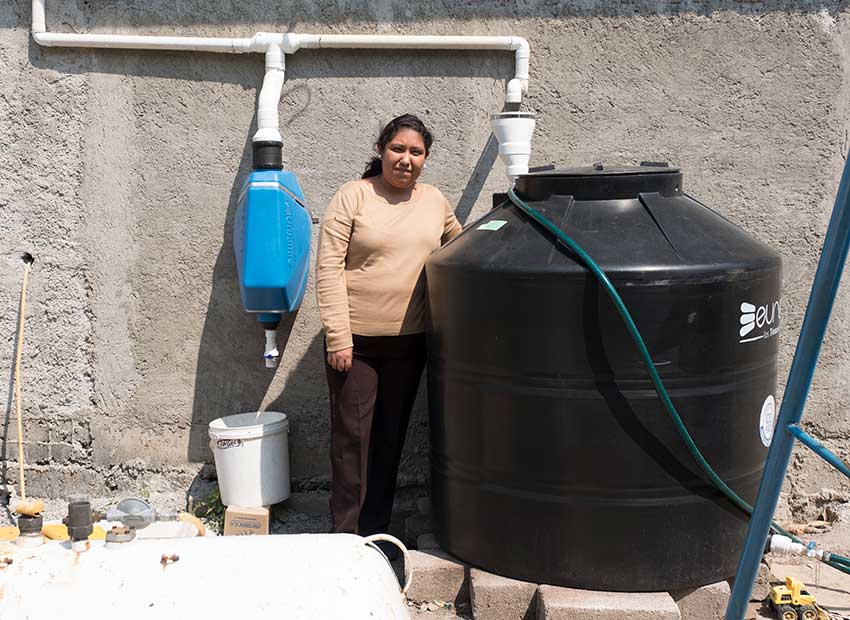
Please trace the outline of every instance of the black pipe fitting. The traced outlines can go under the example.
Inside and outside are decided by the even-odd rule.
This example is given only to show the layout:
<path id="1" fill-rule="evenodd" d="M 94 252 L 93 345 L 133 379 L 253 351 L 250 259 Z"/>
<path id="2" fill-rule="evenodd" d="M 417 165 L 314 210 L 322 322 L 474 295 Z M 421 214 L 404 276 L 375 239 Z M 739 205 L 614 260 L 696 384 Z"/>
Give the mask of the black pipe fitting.
<path id="1" fill-rule="evenodd" d="M 252 143 L 252 162 L 253 170 L 262 170 L 266 169 L 277 170 L 282 170 L 282 143 L 275 141 L 258 141 Z"/>
<path id="2" fill-rule="evenodd" d="M 17 520 L 19 533 L 22 536 L 37 536 L 41 535 L 43 524 L 43 517 L 40 515 L 35 516 L 29 515 L 20 515 Z"/>
<path id="3" fill-rule="evenodd" d="M 88 500 L 83 499 L 70 501 L 68 505 L 68 514 L 65 519 L 65 523 L 68 529 L 68 534 L 72 541 L 86 540 L 93 533 L 93 518 L 91 504 Z"/>

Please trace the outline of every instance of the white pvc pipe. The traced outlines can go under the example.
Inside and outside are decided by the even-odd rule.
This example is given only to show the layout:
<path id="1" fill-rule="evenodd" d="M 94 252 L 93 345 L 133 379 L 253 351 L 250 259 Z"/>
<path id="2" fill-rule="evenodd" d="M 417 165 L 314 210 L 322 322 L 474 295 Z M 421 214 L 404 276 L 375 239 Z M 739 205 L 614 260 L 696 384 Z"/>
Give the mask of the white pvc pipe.
<path id="1" fill-rule="evenodd" d="M 190 37 L 115 35 L 33 32 L 33 39 L 41 46 L 100 48 L 152 50 L 174 50 L 187 51 L 240 53 L 256 51 L 250 48 L 251 39 L 237 39 Z"/>
<path id="2" fill-rule="evenodd" d="M 218 38 L 97 34 L 47 33 L 44 0 L 32 0 L 32 32 L 34 40 L 40 45 L 49 46 L 130 49 L 145 49 L 237 53 L 266 53 L 273 44 L 279 46 L 283 53 L 294 53 L 302 48 L 414 49 L 481 49 L 515 51 L 515 77 L 507 83 L 506 103 L 519 103 L 528 88 L 528 72 L 530 49 L 527 41 L 521 37 L 511 36 L 432 36 L 410 35 L 353 35 L 278 33 L 258 33 L 249 38 Z M 269 85 L 274 93 L 276 86 L 273 80 Z"/>
<path id="3" fill-rule="evenodd" d="M 411 49 L 474 49 L 515 51 L 515 77 L 507 84 L 506 103 L 520 103 L 528 88 L 530 47 L 525 38 L 514 36 L 468 36 L 404 35 L 324 35 L 288 33 L 285 37 L 287 52 L 305 48 Z"/>
<path id="4" fill-rule="evenodd" d="M 264 141 L 282 142 L 279 126 L 278 108 L 285 76 L 285 56 L 278 44 L 271 44 L 265 54 L 266 68 L 263 84 L 258 100 L 257 117 L 258 129 L 253 138 L 253 142 Z"/>
<path id="5" fill-rule="evenodd" d="M 266 342 L 264 356 L 265 364 L 266 368 L 275 368 L 277 367 L 280 355 L 276 342 L 276 329 L 266 329 L 265 334 Z"/>
<path id="6" fill-rule="evenodd" d="M 32 0 L 32 24 L 31 29 L 34 36 L 37 34 L 46 32 L 46 26 L 45 9 L 43 0 Z"/>

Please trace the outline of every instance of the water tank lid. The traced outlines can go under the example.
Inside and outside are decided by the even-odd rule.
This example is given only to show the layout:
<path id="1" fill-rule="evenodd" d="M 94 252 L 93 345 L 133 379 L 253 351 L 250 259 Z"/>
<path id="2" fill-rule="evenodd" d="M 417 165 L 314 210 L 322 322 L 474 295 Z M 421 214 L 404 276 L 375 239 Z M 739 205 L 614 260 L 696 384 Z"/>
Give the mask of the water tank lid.
<path id="1" fill-rule="evenodd" d="M 548 170 L 526 174 L 519 177 L 516 182 L 516 188 L 519 195 L 533 201 L 545 200 L 554 195 L 571 196 L 576 200 L 596 200 L 633 199 L 642 193 L 658 193 L 665 196 L 674 196 L 682 193 L 682 174 L 680 170 L 665 163 L 653 162 L 643 162 L 640 166 L 628 165 L 607 165 L 600 163 L 589 166 Z"/>

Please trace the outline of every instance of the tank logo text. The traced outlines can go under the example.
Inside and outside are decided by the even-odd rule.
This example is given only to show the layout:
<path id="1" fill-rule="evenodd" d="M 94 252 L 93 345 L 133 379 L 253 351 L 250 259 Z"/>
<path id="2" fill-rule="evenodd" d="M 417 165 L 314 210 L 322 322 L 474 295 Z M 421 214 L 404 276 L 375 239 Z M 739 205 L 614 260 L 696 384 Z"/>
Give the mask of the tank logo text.
<path id="1" fill-rule="evenodd" d="M 757 305 L 747 302 L 741 303 L 740 327 L 739 334 L 741 343 L 751 342 L 772 337 L 779 333 L 780 312 L 780 301 L 776 301 L 763 305 Z"/>

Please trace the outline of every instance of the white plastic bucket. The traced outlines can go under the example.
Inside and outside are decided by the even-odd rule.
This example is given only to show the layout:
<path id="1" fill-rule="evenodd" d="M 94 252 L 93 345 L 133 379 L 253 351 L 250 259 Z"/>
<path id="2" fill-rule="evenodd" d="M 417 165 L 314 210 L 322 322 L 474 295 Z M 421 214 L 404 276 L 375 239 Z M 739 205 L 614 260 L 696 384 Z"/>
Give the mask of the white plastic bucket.
<path id="1" fill-rule="evenodd" d="M 279 412 L 263 411 L 231 415 L 214 420 L 209 424 L 210 446 L 214 455 L 222 504 L 229 506 L 259 507 L 281 502 L 290 496 L 288 433 L 289 423 L 286 415 Z"/>

